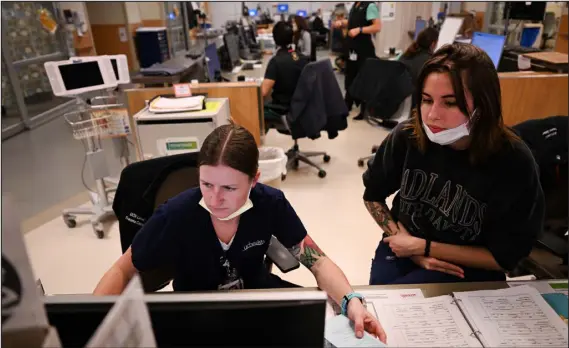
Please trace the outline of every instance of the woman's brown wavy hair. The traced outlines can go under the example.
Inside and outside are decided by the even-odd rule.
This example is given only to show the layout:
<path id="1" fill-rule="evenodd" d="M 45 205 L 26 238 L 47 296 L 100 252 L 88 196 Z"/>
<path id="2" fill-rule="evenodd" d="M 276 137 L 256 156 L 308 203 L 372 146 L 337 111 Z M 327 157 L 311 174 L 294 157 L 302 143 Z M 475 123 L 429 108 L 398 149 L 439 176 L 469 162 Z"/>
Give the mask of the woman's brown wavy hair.
<path id="1" fill-rule="evenodd" d="M 484 51 L 470 44 L 455 43 L 441 47 L 425 64 L 418 78 L 416 92 L 417 108 L 413 110 L 412 123 L 405 127 L 411 130 L 418 147 L 422 152 L 426 151 L 429 141 L 422 127 L 421 108 L 423 87 L 426 79 L 431 73 L 446 73 L 450 78 L 456 98 L 457 106 L 463 114 L 470 118 L 465 95 L 465 87 L 471 93 L 476 113 L 470 121 L 470 132 L 471 140 L 469 148 L 471 164 L 482 164 L 492 155 L 499 152 L 521 140 L 514 132 L 504 125 L 502 114 L 500 85 L 498 75 L 492 61 Z"/>

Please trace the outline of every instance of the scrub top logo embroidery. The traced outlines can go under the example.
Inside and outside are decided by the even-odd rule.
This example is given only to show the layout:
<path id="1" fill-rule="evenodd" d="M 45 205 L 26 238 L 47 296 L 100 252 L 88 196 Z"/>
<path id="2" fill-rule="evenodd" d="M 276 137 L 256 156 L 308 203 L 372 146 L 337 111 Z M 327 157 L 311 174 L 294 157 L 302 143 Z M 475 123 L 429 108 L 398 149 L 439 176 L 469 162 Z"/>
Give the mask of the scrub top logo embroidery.
<path id="1" fill-rule="evenodd" d="M 244 246 L 243 251 L 247 251 L 249 249 L 253 247 L 265 245 L 265 241 L 263 240 L 258 240 L 254 242 L 250 242 Z"/>

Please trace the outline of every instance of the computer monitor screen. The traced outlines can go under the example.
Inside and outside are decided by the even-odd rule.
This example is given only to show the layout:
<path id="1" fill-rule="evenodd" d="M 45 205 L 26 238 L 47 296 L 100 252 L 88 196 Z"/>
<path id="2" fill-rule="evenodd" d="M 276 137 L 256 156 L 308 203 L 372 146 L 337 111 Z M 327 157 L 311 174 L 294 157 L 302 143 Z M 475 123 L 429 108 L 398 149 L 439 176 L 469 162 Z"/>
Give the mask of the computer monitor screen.
<path id="1" fill-rule="evenodd" d="M 300 17 L 305 17 L 303 18 L 307 17 L 307 11 L 305 10 L 298 10 L 296 13 L 296 15 Z"/>
<path id="2" fill-rule="evenodd" d="M 426 26 L 426 21 L 421 19 L 416 19 L 415 26 L 415 31 L 414 40 L 417 40 L 417 38 L 419 34 Z"/>
<path id="3" fill-rule="evenodd" d="M 542 30 L 540 27 L 523 27 L 522 32 L 520 40 L 520 46 L 527 47 L 533 47 L 540 34 Z"/>
<path id="4" fill-rule="evenodd" d="M 288 13 L 289 9 L 289 8 L 288 4 L 278 4 L 277 7 L 277 12 L 280 13 Z"/>
<path id="5" fill-rule="evenodd" d="M 326 294 L 318 291 L 276 291 L 269 292 L 207 293 L 192 294 L 158 293 L 145 295 L 155 337 L 158 347 L 221 346 L 281 346 L 323 347 L 326 306 Z M 90 295 L 62 295 L 45 297 L 44 301 L 49 323 L 56 328 L 63 347 L 84 347 L 111 308 L 116 296 L 97 297 Z"/>
<path id="6" fill-rule="evenodd" d="M 503 12 L 503 17 L 505 20 L 509 9 L 509 18 L 517 20 L 526 20 L 539 21 L 543 20 L 545 14 L 546 6 L 546 2 L 527 2 L 521 1 L 519 2 L 507 2 Z"/>
<path id="7" fill-rule="evenodd" d="M 103 76 L 96 61 L 88 61 L 90 62 L 85 62 L 59 66 L 59 71 L 61 75 L 66 90 L 73 90 L 91 86 L 102 85 L 104 84 Z"/>
<path id="8" fill-rule="evenodd" d="M 492 34 L 487 33 L 475 32 L 472 39 L 472 45 L 478 47 L 486 52 L 491 59 L 497 69 L 499 64 L 504 47 L 505 41 L 505 36 Z"/>
<path id="9" fill-rule="evenodd" d="M 455 40 L 457 34 L 463 23 L 464 19 L 459 17 L 446 17 L 439 32 L 438 40 L 437 43 L 436 50 L 447 44 L 452 44 Z"/>
<path id="10" fill-rule="evenodd" d="M 205 48 L 205 54 L 207 61 L 207 65 L 210 82 L 215 80 L 215 72 L 217 71 L 221 71 L 221 69 L 219 57 L 217 53 L 217 49 L 215 43 L 212 43 Z"/>
<path id="11" fill-rule="evenodd" d="M 224 35 L 224 45 L 226 46 L 229 57 L 232 67 L 238 66 L 240 64 L 239 45 L 239 36 L 236 35 L 231 33 L 228 33 Z"/>
<path id="12" fill-rule="evenodd" d="M 257 14 L 257 9 L 249 9 L 249 16 L 252 17 L 256 17 L 258 13 Z"/>

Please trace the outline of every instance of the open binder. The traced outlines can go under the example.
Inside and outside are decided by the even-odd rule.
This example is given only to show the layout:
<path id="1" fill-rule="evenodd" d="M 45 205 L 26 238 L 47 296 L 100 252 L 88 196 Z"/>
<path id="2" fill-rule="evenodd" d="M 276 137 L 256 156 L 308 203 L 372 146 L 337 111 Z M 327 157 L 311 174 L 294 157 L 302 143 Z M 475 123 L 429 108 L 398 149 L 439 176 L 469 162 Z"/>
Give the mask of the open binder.
<path id="1" fill-rule="evenodd" d="M 416 299 L 401 301 L 392 301 L 374 302 L 373 306 L 387 334 L 388 340 L 387 345 L 391 347 L 538 347 L 568 347 L 568 327 L 542 297 L 536 289 L 528 286 L 519 286 L 514 288 L 453 293 L 449 295 L 423 299 Z"/>

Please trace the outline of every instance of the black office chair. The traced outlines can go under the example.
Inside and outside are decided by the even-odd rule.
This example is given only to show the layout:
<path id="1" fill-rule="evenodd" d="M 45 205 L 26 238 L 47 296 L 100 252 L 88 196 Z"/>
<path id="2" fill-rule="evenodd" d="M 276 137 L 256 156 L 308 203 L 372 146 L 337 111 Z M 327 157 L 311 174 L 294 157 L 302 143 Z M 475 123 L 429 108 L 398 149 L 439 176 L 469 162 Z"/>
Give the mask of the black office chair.
<path id="1" fill-rule="evenodd" d="M 169 199 L 186 190 L 196 187 L 199 183 L 198 171 L 195 166 L 182 165 L 178 165 L 176 169 L 170 171 L 163 179 L 154 196 L 154 210 Z M 300 264 L 296 258 L 273 236 L 269 245 L 264 262 L 268 270 L 271 271 L 273 264 L 277 266 L 281 272 L 286 273 L 299 268 Z M 152 292 L 157 291 L 165 287 L 171 282 L 174 277 L 173 268 L 168 267 L 148 272 L 140 273 L 145 292 Z M 121 241 L 123 249 L 128 248 L 132 242 L 134 235 L 128 235 L 126 241 L 121 235 Z M 149 166 L 153 166 L 153 162 L 162 160 L 158 158 L 142 161 Z M 130 178 L 121 176 L 119 187 L 125 180 L 127 185 Z M 140 167 L 141 162 L 133 164 Z"/>
<path id="2" fill-rule="evenodd" d="M 353 97 L 366 103 L 365 119 L 369 124 L 389 129 L 394 128 L 399 123 L 409 118 L 412 110 L 412 94 L 414 89 L 411 76 L 406 66 L 402 63 L 398 61 L 393 61 L 376 58 L 368 58 L 350 87 L 350 93 Z M 373 157 L 378 146 L 372 146 L 371 155 L 360 157 L 357 162 L 358 166 L 363 167 L 366 161 Z"/>
<path id="3" fill-rule="evenodd" d="M 405 99 L 413 94 L 414 88 L 412 78 L 406 66 L 402 62 L 387 60 L 376 58 L 368 58 L 365 62 L 352 83 L 349 88 L 349 92 L 353 98 L 365 102 L 368 109 L 367 121 L 373 124 L 382 125 L 382 121 L 391 120 L 400 108 Z"/>
<path id="4" fill-rule="evenodd" d="M 569 193 L 568 184 L 569 179 L 568 170 L 568 139 L 569 117 L 565 116 L 555 116 L 542 119 L 525 121 L 513 127 L 532 151 L 540 170 L 540 181 L 544 192 L 545 208 L 544 229 L 539 234 L 532 254 L 521 263 L 523 268 L 541 278 L 567 278 L 568 255 L 567 250 L 569 241 L 566 235 L 569 227 L 568 208 Z M 561 259 L 560 263 L 556 265 L 549 262 L 551 258 L 543 257 L 543 251 Z"/>
<path id="5" fill-rule="evenodd" d="M 398 109 L 390 121 L 395 122 L 395 125 L 409 118 L 411 114 L 412 96 L 408 96 L 400 105 Z M 375 156 L 375 152 L 376 152 L 379 146 L 377 145 L 373 145 L 371 151 L 371 155 L 363 156 L 365 157 L 360 157 L 357 161 L 358 167 L 363 167 L 365 163 Z M 373 124 L 373 121 L 369 122 Z"/>
<path id="6" fill-rule="evenodd" d="M 347 125 L 346 118 L 348 114 L 347 108 L 342 98 L 340 89 L 335 78 L 330 60 L 321 60 L 307 64 L 302 72 L 292 100 L 291 108 L 275 105 L 267 106 L 280 115 L 280 120 L 265 120 L 265 130 L 273 128 L 282 134 L 290 135 L 294 141 L 293 147 L 287 151 L 287 169 L 298 169 L 300 162 L 305 163 L 317 169 L 319 178 L 324 178 L 327 174 L 323 168 L 312 161 L 310 157 L 322 156 L 325 163 L 330 162 L 331 158 L 325 151 L 309 152 L 301 151 L 298 144 L 298 138 L 308 137 L 314 139 L 320 137 L 320 132 L 326 130 L 331 139 L 337 135 L 337 131 L 345 129 Z M 299 101 L 304 107 L 295 120 L 290 109 L 294 109 L 295 101 Z M 302 83 L 310 83 L 315 92 L 307 93 L 303 86 L 298 87 Z M 316 115 L 322 112 L 326 115 Z"/>

